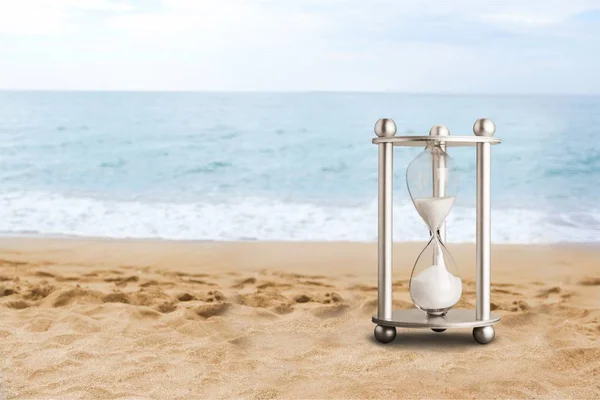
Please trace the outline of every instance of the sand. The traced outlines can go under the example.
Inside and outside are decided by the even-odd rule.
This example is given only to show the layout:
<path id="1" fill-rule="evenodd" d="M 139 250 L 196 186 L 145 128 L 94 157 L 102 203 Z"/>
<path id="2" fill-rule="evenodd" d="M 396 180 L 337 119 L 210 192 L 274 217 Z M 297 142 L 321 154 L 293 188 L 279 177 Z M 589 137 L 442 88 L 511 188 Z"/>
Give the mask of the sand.
<path id="1" fill-rule="evenodd" d="M 0 240 L 0 322 L 1 354 L 0 398 L 17 398 L 387 398 L 600 398 L 600 248 L 589 246 L 493 246 L 493 312 L 502 316 L 495 341 L 485 347 L 474 342 L 470 330 L 449 330 L 443 333 L 400 329 L 394 342 L 384 346 L 373 341 L 371 317 L 376 307 L 376 244 L 332 243 L 199 243 L 14 238 Z M 412 264 L 424 244 L 396 244 L 394 283 L 396 308 L 410 308 L 408 281 Z M 465 279 L 460 307 L 474 307 L 474 245 L 450 245 L 450 249 Z"/>
<path id="2" fill-rule="evenodd" d="M 441 311 L 445 311 L 457 304 L 460 299 L 462 292 L 462 284 L 461 279 L 450 273 L 442 262 L 428 267 L 423 270 L 414 277 L 412 279 L 409 286 L 412 301 L 421 309 L 431 314 L 440 315 Z"/>
<path id="3" fill-rule="evenodd" d="M 436 197 L 418 198 L 414 199 L 414 204 L 419 214 L 423 219 L 431 231 L 437 231 L 451 210 L 457 197 L 451 196 L 447 197 Z"/>

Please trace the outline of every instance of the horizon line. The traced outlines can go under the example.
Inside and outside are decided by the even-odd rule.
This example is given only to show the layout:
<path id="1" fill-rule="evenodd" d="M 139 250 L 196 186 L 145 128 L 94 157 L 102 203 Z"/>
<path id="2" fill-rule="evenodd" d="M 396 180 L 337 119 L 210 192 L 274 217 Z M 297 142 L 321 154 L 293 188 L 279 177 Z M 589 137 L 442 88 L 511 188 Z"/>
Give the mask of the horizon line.
<path id="1" fill-rule="evenodd" d="M 228 94 L 309 94 L 313 93 L 330 94 L 383 94 L 406 95 L 425 95 L 454 96 L 502 96 L 506 97 L 515 96 L 580 96 L 591 97 L 600 96 L 600 93 L 577 93 L 555 92 L 502 92 L 498 93 L 488 92 L 461 92 L 443 91 L 439 92 L 417 91 L 372 90 L 315 90 L 311 89 L 305 90 L 211 90 L 198 89 L 184 90 L 158 89 L 58 89 L 6 88 L 0 88 L 0 92 L 27 92 L 82 93 L 87 92 L 110 93 L 196 93 L 217 94 L 221 93 Z"/>

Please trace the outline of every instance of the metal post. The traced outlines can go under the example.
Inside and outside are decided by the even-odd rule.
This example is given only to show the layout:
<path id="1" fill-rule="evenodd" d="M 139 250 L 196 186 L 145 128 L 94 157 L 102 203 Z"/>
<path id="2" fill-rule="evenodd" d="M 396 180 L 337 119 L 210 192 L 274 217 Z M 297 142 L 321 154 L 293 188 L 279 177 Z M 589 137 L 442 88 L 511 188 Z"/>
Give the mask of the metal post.
<path id="1" fill-rule="evenodd" d="M 491 244 L 490 213 L 491 206 L 490 199 L 490 143 L 477 143 L 477 165 L 476 169 L 477 181 L 476 227 L 476 318 L 479 320 L 485 320 L 490 318 L 490 268 Z"/>
<path id="2" fill-rule="evenodd" d="M 476 320 L 489 320 L 491 316 L 490 311 L 491 253 L 491 192 L 490 188 L 491 178 L 491 143 L 477 143 L 476 152 L 476 183 L 477 187 L 476 192 Z M 475 135 L 482 136 L 492 136 L 495 132 L 495 127 L 492 121 L 487 119 L 478 119 L 473 128 Z"/>
<path id="3" fill-rule="evenodd" d="M 439 177 L 436 182 L 436 186 L 434 186 L 434 192 L 437 190 L 435 197 L 446 197 L 448 175 L 446 173 Z M 444 221 L 439 229 L 439 234 L 440 238 L 445 245 L 446 241 L 446 222 Z M 440 169 L 445 171 L 447 168 L 446 161 L 445 157 L 440 157 L 437 166 L 438 170 L 436 171 L 439 176 Z M 440 147 L 442 151 L 446 152 L 446 145 L 441 143 Z"/>
<path id="4" fill-rule="evenodd" d="M 389 143 L 379 144 L 379 229 L 378 254 L 379 260 L 378 299 L 378 317 L 385 319 L 392 319 L 392 254 L 393 236 L 392 225 L 393 221 L 392 210 L 393 206 L 392 201 L 393 197 L 392 193 L 393 185 L 393 144 Z"/>
<path id="5" fill-rule="evenodd" d="M 378 192 L 378 310 L 377 314 L 379 319 L 392 320 L 392 250 L 393 240 L 392 219 L 393 205 L 392 201 L 393 195 L 393 143 L 379 143 Z M 375 133 L 381 137 L 391 137 L 395 135 L 396 131 L 396 127 L 394 123 L 391 119 L 380 119 L 375 126 Z"/>

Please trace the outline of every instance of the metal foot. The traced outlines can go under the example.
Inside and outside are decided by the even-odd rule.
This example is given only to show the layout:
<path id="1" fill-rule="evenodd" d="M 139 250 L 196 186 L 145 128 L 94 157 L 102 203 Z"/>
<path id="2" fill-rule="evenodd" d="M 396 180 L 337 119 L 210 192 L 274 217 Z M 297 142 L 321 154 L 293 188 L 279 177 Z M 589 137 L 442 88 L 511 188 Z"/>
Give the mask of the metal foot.
<path id="1" fill-rule="evenodd" d="M 477 327 L 473 329 L 473 336 L 476 341 L 481 344 L 486 344 L 491 343 L 495 336 L 495 331 L 493 326 L 485 326 L 483 327 Z"/>
<path id="2" fill-rule="evenodd" d="M 446 331 L 446 329 L 444 328 L 431 328 L 432 331 L 440 333 Z"/>
<path id="3" fill-rule="evenodd" d="M 381 343 L 387 343 L 391 342 L 395 339 L 396 335 L 396 328 L 394 327 L 384 326 L 380 325 L 376 325 L 374 331 L 374 335 L 377 341 Z"/>

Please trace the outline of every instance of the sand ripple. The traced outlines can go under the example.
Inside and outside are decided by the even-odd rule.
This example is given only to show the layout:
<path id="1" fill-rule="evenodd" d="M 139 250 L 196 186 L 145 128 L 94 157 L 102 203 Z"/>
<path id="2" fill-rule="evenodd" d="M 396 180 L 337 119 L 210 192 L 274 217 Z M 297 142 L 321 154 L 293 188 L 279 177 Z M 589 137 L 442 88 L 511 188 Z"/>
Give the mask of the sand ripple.
<path id="1" fill-rule="evenodd" d="M 309 256 L 286 267 L 287 254 L 308 254 L 291 246 L 263 263 L 257 253 L 277 254 L 278 246 L 257 252 L 252 246 L 241 249 L 231 245 L 236 251 L 223 251 L 220 245 L 188 258 L 167 246 L 152 259 L 147 258 L 139 265 L 116 256 L 103 264 L 38 251 L 0 260 L 0 335 L 3 361 L 0 397 L 19 398 L 321 398 L 325 397 L 346 398 L 600 398 L 600 340 L 600 276 L 594 275 L 594 264 L 575 272 L 571 265 L 552 264 L 546 269 L 555 272 L 529 279 L 520 275 L 523 268 L 510 262 L 498 266 L 504 277 L 494 280 L 492 310 L 502 316 L 495 342 L 487 347 L 475 344 L 468 331 L 449 331 L 439 334 L 428 331 L 400 330 L 396 341 L 384 347 L 373 342 L 370 318 L 377 306 L 375 273 L 371 246 L 358 253 L 351 244 L 316 245 L 315 258 Z M 395 281 L 394 308 L 412 308 L 405 280 Z M 343 268 L 324 269 L 316 259 L 343 258 L 339 249 L 355 253 L 346 262 L 352 273 Z M 474 307 L 475 282 L 470 278 L 464 280 L 464 295 L 459 307 Z M 253 255 L 256 264 L 247 265 L 235 258 L 242 254 Z M 185 264 L 204 257 L 208 260 L 202 267 Z M 86 250 L 103 248 L 101 243 L 90 243 Z"/>

